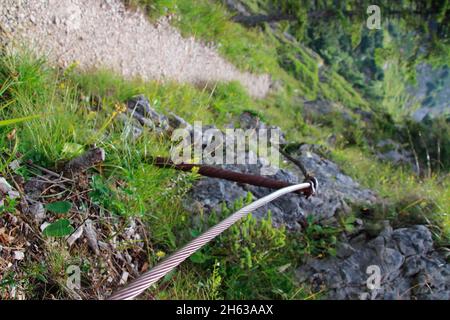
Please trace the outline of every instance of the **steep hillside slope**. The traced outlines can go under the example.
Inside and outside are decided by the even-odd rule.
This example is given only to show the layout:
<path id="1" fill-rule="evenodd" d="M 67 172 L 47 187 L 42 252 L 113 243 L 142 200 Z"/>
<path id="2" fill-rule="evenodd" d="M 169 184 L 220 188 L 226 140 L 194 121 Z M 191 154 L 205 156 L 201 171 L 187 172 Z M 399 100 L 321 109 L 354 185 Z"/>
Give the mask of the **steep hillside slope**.
<path id="1" fill-rule="evenodd" d="M 143 299 L 449 299 L 449 278 L 450 200 L 449 151 L 450 128 L 446 119 L 414 124 L 395 111 L 404 100 L 406 65 L 384 45 L 388 30 L 368 32 L 360 22 L 350 36 L 343 20 L 331 19 L 302 39 L 301 20 L 271 21 L 249 26 L 236 19 L 236 12 L 248 16 L 267 13 L 281 5 L 291 4 L 301 16 L 309 1 L 229 0 L 117 0 L 23 1 L 2 0 L 0 47 L 0 299 L 104 299 L 151 268 L 192 239 L 249 202 L 269 194 L 270 189 L 198 175 L 198 171 L 184 172 L 158 167 L 154 162 L 155 155 L 169 157 L 174 129 L 183 127 L 192 132 L 194 122 L 202 121 L 202 132 L 209 129 L 274 129 L 282 135 L 283 150 L 320 181 L 317 195 L 306 199 L 293 193 L 257 210 L 202 248 L 139 297 Z M 273 179 L 293 183 L 304 180 L 304 171 L 287 157 L 282 157 Z M 245 150 L 245 157 L 256 157 L 258 163 L 216 165 L 234 171 L 258 174 L 268 159 L 257 151 Z M 381 288 L 373 290 L 366 285 L 368 267 L 378 266 L 382 275 Z M 333 0 L 310 2 L 314 5 L 335 5 Z M 73 269 L 78 271 L 79 282 L 72 283 Z"/>

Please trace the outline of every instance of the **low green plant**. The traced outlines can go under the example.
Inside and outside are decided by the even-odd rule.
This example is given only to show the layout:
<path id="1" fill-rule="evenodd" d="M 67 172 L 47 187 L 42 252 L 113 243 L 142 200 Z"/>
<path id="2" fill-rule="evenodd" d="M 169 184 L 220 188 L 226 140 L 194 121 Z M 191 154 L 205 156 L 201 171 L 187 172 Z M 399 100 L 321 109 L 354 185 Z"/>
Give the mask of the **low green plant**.
<path id="1" fill-rule="evenodd" d="M 298 246 L 300 250 L 300 254 L 304 257 L 309 257 L 322 258 L 328 255 L 334 256 L 336 253 L 337 236 L 343 231 L 342 228 L 335 227 L 329 226 L 324 226 L 320 224 L 315 221 L 313 216 L 309 216 L 307 219 L 308 225 L 305 229 L 299 236 L 298 242 Z"/>
<path id="2" fill-rule="evenodd" d="M 6 197 L 3 201 L 2 205 L 0 205 L 0 215 L 7 212 L 12 214 L 15 213 L 15 209 L 18 203 L 17 199 L 15 198 Z"/>
<path id="3" fill-rule="evenodd" d="M 290 255 L 295 249 L 288 240 L 289 236 L 284 227 L 274 227 L 270 212 L 266 218 L 258 219 L 250 215 L 238 222 L 211 243 L 193 255 L 190 260 L 192 264 L 198 268 L 203 269 L 212 266 L 212 273 L 207 276 L 210 282 L 217 283 L 212 295 L 222 297 L 226 299 L 240 299 L 244 298 L 263 299 L 271 298 L 294 299 L 305 297 L 309 291 L 296 283 L 294 273 L 295 268 Z M 233 212 L 253 200 L 250 192 L 246 199 L 238 200 L 230 207 L 223 205 L 221 212 L 214 212 L 203 219 L 204 223 L 190 230 L 190 236 L 195 237 L 205 230 L 209 226 L 214 225 Z M 220 286 L 218 279 L 220 275 Z"/>
<path id="4" fill-rule="evenodd" d="M 67 201 L 57 201 L 55 202 L 49 203 L 45 205 L 45 208 L 50 211 L 57 214 L 65 214 L 69 212 L 72 207 L 72 203 Z"/>
<path id="5" fill-rule="evenodd" d="M 74 228 L 70 225 L 70 221 L 67 219 L 59 219 L 46 227 L 43 231 L 43 234 L 48 237 L 52 237 L 59 238 L 67 236 L 74 232 Z"/>
<path id="6" fill-rule="evenodd" d="M 125 205 L 120 198 L 120 194 L 122 190 L 114 188 L 102 176 L 98 175 L 93 175 L 90 182 L 92 190 L 89 194 L 90 199 L 94 204 L 98 205 L 102 208 L 119 215 L 127 215 L 127 209 Z"/>

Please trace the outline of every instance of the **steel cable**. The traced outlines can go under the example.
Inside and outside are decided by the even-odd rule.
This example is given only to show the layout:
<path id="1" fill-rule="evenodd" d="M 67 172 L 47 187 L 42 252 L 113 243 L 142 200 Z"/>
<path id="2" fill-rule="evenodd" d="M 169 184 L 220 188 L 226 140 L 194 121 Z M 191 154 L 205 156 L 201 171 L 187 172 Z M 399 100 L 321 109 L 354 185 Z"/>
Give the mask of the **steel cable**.
<path id="1" fill-rule="evenodd" d="M 290 192 L 303 191 L 310 194 L 315 194 L 315 186 L 313 182 L 308 182 L 286 187 L 278 190 L 268 195 L 253 202 L 234 213 L 193 240 L 148 271 L 143 274 L 121 289 L 116 292 L 107 299 L 111 300 L 131 300 L 135 298 L 184 261 L 195 252 L 201 248 L 242 218 L 253 211 Z"/>
<path id="2" fill-rule="evenodd" d="M 294 185 L 295 184 L 262 176 L 251 174 L 238 172 L 208 165 L 184 163 L 176 164 L 169 159 L 161 157 L 157 157 L 151 162 L 155 165 L 164 168 L 170 168 L 188 172 L 193 170 L 193 168 L 197 168 L 200 175 L 232 181 L 239 183 L 243 183 L 272 189 L 280 189 L 285 187 Z M 311 189 L 306 190 L 297 190 L 296 192 L 300 194 L 303 193 L 307 198 Z M 314 177 L 307 175 L 307 182 L 313 182 L 316 187 L 317 182 Z"/>

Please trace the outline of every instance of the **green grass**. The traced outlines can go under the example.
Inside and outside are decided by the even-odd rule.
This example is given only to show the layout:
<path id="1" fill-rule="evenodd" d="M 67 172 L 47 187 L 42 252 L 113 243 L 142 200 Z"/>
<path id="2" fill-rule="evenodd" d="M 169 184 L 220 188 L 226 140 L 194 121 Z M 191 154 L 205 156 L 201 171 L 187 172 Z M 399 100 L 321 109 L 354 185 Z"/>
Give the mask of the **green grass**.
<path id="1" fill-rule="evenodd" d="M 436 239 L 442 244 L 446 244 L 450 236 L 450 218 L 448 210 L 450 206 L 450 179 L 449 175 L 439 176 L 435 175 L 429 178 L 419 179 L 410 169 L 381 162 L 354 147 L 337 149 L 332 152 L 332 158 L 342 167 L 343 171 L 353 177 L 364 186 L 375 191 L 382 197 L 388 200 L 390 204 L 387 208 L 377 208 L 380 219 L 390 219 L 394 224 L 403 225 L 418 223 L 424 223 L 429 225 Z"/>
<path id="2" fill-rule="evenodd" d="M 211 88 L 201 88 L 188 84 L 178 84 L 174 82 L 163 83 L 156 81 L 145 82 L 138 80 L 127 81 L 111 72 L 106 70 L 93 73 L 74 73 L 70 76 L 69 80 L 87 100 L 89 96 L 101 97 L 101 104 L 106 109 L 118 102 L 123 102 L 135 95 L 142 94 L 149 98 L 152 107 L 166 115 L 171 111 L 182 117 L 189 122 L 200 120 L 205 123 L 213 123 L 219 127 L 228 123 L 245 110 L 256 111 L 256 105 L 239 82 L 219 83 Z"/>
<path id="3" fill-rule="evenodd" d="M 214 44 L 221 55 L 242 70 L 257 73 L 269 73 L 274 80 L 281 84 L 266 98 L 255 103 L 248 103 L 266 118 L 268 122 L 279 124 L 290 135 L 295 136 L 302 123 L 300 112 L 302 99 L 313 100 L 317 98 L 322 98 L 341 103 L 348 108 L 356 108 L 367 109 L 368 105 L 357 91 L 335 72 L 324 72 L 323 82 L 319 80 L 319 65 L 322 61 L 308 52 L 300 43 L 292 43 L 284 40 L 282 35 L 283 29 L 273 30 L 266 24 L 259 28 L 253 28 L 249 29 L 230 21 L 231 14 L 222 4 L 211 0 L 190 1 L 180 0 L 173 1 L 159 0 L 124 0 L 129 7 L 142 7 L 149 15 L 150 19 L 154 21 L 164 15 L 173 14 L 172 24 L 179 29 L 184 37 L 193 36 L 201 41 Z M 237 105 L 241 104 L 242 100 L 236 102 L 227 98 L 227 103 L 217 103 L 214 107 L 222 109 L 235 110 Z M 227 88 L 228 92 L 234 88 Z"/>
<path id="4" fill-rule="evenodd" d="M 55 165 L 62 153 L 64 144 L 68 142 L 85 145 L 96 126 L 91 122 L 86 122 L 86 111 L 78 108 L 73 90 L 65 89 L 57 82 L 58 71 L 49 68 L 40 60 L 35 60 L 26 55 L 21 56 L 10 56 L 3 58 L 0 68 L 0 81 L 3 82 L 13 78 L 13 82 L 8 88 L 1 98 L 7 106 L 0 111 L 3 119 L 34 117 L 39 116 L 38 118 L 24 122 L 16 133 L 16 138 L 20 143 L 18 150 L 26 157 L 30 157 L 46 165 Z M 11 127 L 1 127 L 3 139 Z"/>
<path id="5" fill-rule="evenodd" d="M 345 79 L 335 72 L 332 71 L 324 73 L 327 81 L 320 83 L 321 91 L 322 95 L 326 100 L 340 102 L 345 106 L 349 108 L 355 108 L 359 107 L 367 110 L 368 104 L 362 97 Z"/>
<path id="6" fill-rule="evenodd" d="M 282 68 L 297 80 L 301 91 L 305 93 L 305 97 L 310 100 L 313 100 L 317 98 L 317 92 L 319 88 L 319 75 L 318 62 L 308 54 L 301 48 L 301 47 L 286 43 L 278 48 L 279 63 Z"/>

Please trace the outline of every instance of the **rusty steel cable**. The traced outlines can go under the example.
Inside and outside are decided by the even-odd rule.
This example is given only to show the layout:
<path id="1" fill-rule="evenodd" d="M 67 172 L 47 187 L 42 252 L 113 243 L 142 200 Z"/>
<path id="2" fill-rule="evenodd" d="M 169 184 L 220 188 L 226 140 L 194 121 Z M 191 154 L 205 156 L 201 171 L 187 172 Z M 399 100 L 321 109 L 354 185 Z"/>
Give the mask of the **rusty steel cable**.
<path id="1" fill-rule="evenodd" d="M 239 210 L 191 241 L 183 247 L 158 264 L 153 268 L 140 276 L 123 288 L 116 292 L 107 299 L 111 300 L 131 300 L 135 298 L 175 268 L 189 257 L 242 218 L 253 211 L 286 194 L 292 192 L 304 191 L 307 190 L 306 194 L 314 194 L 316 190 L 313 182 L 309 182 L 298 184 L 285 187 L 255 201 Z"/>
<path id="2" fill-rule="evenodd" d="M 161 157 L 156 157 L 153 161 L 154 165 L 165 168 L 171 168 L 183 171 L 192 171 L 193 168 L 198 168 L 198 173 L 204 176 L 223 179 L 240 183 L 244 183 L 256 186 L 269 188 L 272 189 L 279 189 L 294 185 L 294 184 L 261 176 L 257 175 L 242 173 L 207 165 L 192 164 L 186 163 L 175 164 L 169 159 Z M 315 178 L 308 175 L 306 178 L 305 182 L 312 182 L 317 190 L 317 181 Z M 310 189 L 300 189 L 295 192 L 302 194 L 308 197 L 311 191 Z"/>
<path id="3" fill-rule="evenodd" d="M 300 170 L 306 179 L 310 178 L 311 176 L 308 172 L 303 164 L 297 159 L 296 159 L 283 149 L 279 147 L 278 151 L 285 157 L 290 161 L 296 165 Z"/>

